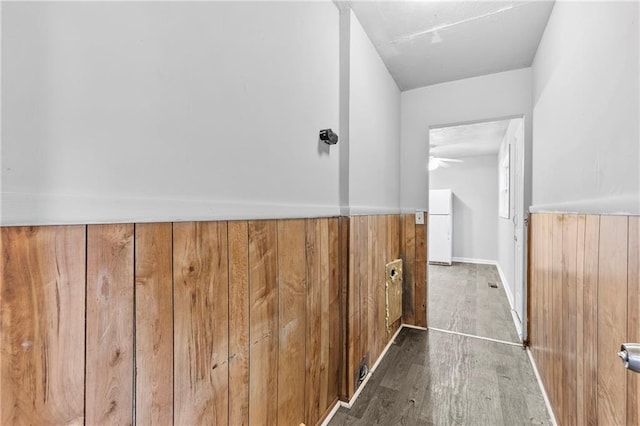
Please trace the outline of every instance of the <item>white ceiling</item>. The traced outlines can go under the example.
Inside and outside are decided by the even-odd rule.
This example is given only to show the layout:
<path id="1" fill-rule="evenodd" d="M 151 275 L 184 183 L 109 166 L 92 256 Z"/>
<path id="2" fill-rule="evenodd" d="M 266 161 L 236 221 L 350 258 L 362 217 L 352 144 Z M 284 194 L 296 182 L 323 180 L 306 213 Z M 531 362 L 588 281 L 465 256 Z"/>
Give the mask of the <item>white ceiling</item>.
<path id="1" fill-rule="evenodd" d="M 553 1 L 540 0 L 536 1 L 384 1 L 376 0 L 368 1 L 349 0 L 341 2 L 352 8 L 401 90 L 406 90 L 444 82 L 521 68 L 530 66 L 553 6 Z"/>
<path id="2" fill-rule="evenodd" d="M 504 136 L 511 120 L 502 120 L 498 121 L 486 122 L 430 129 L 429 134 L 430 156 L 449 158 L 461 158 L 474 156 L 491 155 L 497 155 Z"/>

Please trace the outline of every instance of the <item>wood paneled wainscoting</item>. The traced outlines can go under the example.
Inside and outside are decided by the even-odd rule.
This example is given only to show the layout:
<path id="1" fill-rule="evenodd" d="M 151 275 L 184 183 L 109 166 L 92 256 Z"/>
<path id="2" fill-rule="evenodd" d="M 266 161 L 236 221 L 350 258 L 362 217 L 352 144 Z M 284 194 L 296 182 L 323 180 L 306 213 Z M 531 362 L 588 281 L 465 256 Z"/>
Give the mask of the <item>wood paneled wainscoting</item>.
<path id="1" fill-rule="evenodd" d="M 353 395 L 358 386 L 360 365 L 365 364 L 370 368 L 376 361 L 391 338 L 401 325 L 399 320 L 388 331 L 385 325 L 385 264 L 397 258 L 402 258 L 404 266 L 403 295 L 403 323 L 426 327 L 427 285 L 427 269 L 426 224 L 415 225 L 415 214 L 399 215 L 353 216 L 343 226 L 348 227 L 349 252 L 348 261 L 348 272 L 343 275 L 348 278 L 345 295 L 347 318 L 346 331 L 347 369 L 344 377 L 342 399 L 347 400 Z"/>
<path id="2" fill-rule="evenodd" d="M 621 216 L 536 213 L 531 216 L 529 262 L 529 331 L 531 350 L 558 422 L 563 425 L 640 425 L 640 375 L 626 371 L 617 355 L 622 342 L 640 342 L 640 216 Z"/>
<path id="3" fill-rule="evenodd" d="M 426 250 L 422 260 L 421 226 L 405 227 L 406 216 L 383 216 L 272 220 L 20 227 L 3 227 L 0 293 L 0 424 L 296 424 L 317 424 L 339 399 L 353 394 L 347 391 L 347 349 L 355 337 L 352 328 L 354 313 L 350 300 L 354 279 L 349 271 L 381 265 L 383 273 L 387 257 L 405 257 L 426 271 Z M 388 336 L 380 333 L 376 316 L 367 312 L 366 329 L 357 329 L 372 338 L 365 347 L 372 358 L 378 356 Z M 409 273 L 415 318 L 420 317 L 426 298 L 426 277 L 417 269 Z M 351 224 L 364 219 L 374 236 L 363 251 L 352 246 Z M 370 297 L 364 290 L 356 294 L 380 314 L 380 291 L 372 288 Z M 415 243 L 404 244 L 414 234 Z"/>

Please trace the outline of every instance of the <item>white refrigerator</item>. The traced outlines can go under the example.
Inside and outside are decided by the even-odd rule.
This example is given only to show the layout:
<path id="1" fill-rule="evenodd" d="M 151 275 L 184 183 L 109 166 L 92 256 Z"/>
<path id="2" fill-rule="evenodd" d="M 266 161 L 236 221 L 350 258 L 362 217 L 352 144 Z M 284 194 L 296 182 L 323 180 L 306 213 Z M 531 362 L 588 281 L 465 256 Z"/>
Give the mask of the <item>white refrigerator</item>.
<path id="1" fill-rule="evenodd" d="M 428 251 L 429 263 L 451 265 L 452 261 L 452 226 L 453 220 L 452 216 L 453 212 L 452 207 L 452 191 L 449 189 L 441 189 L 439 190 L 429 190 L 429 197 L 428 226 L 428 240 L 429 246 Z"/>

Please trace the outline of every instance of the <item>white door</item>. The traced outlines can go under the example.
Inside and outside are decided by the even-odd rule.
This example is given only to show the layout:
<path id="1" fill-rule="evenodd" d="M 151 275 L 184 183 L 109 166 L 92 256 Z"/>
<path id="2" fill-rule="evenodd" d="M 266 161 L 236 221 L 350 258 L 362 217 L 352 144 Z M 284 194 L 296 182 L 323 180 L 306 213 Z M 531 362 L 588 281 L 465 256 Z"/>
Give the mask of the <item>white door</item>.
<path id="1" fill-rule="evenodd" d="M 516 130 L 513 156 L 514 158 L 514 212 L 513 216 L 514 228 L 514 232 L 515 292 L 515 309 L 521 324 L 523 325 L 522 329 L 525 330 L 524 324 L 525 314 L 524 310 L 525 302 L 524 258 L 524 254 L 525 234 L 524 230 L 525 220 L 525 214 L 523 197 L 524 185 L 524 131 L 522 119 L 519 126 L 520 127 Z M 522 338 L 527 337 L 523 335 Z"/>

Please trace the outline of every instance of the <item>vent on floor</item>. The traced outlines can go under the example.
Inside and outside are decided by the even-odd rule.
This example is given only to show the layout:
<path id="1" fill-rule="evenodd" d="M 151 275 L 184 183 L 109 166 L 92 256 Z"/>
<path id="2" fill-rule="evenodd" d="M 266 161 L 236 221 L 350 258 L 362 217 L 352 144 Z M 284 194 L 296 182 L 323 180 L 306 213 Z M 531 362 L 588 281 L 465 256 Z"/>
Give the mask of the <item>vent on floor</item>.
<path id="1" fill-rule="evenodd" d="M 488 284 L 490 288 L 498 288 L 498 287 L 497 283 L 491 282 L 488 283 Z"/>

